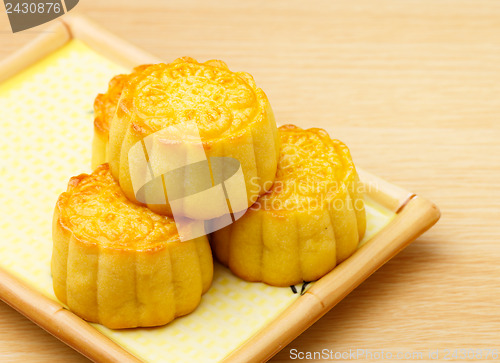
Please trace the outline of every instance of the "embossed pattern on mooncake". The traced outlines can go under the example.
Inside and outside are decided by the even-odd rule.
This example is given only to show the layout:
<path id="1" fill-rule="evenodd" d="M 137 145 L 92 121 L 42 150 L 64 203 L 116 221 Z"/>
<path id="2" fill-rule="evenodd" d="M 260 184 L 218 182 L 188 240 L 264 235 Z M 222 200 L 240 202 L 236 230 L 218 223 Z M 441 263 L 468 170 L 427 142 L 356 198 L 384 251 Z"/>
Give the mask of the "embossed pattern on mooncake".
<path id="1" fill-rule="evenodd" d="M 255 83 L 251 75 L 244 72 L 232 72 L 223 61 L 213 60 L 202 63 L 188 57 L 178 59 L 171 63 L 151 65 L 126 81 L 110 130 L 108 156 L 111 172 L 122 188 L 127 198 L 136 203 L 140 202 L 132 180 L 145 179 L 143 171 L 137 178 L 138 170 L 148 170 L 144 165 L 137 165 L 137 154 L 129 155 L 134 146 L 142 144 L 148 151 L 146 158 L 154 175 L 146 178 L 160 178 L 156 171 L 163 170 L 164 164 L 171 162 L 172 156 L 184 166 L 201 160 L 193 157 L 192 152 L 186 151 L 181 155 L 175 145 L 184 144 L 188 150 L 190 145 L 201 145 L 205 161 L 217 157 L 236 159 L 241 166 L 246 194 L 243 198 L 245 208 L 253 204 L 256 199 L 267 192 L 275 179 L 279 148 L 276 124 L 272 110 L 266 95 Z M 221 205 L 221 200 L 209 201 L 201 198 L 194 206 L 183 205 L 179 212 L 181 217 L 203 220 L 209 220 L 227 215 L 229 208 Z M 144 202 L 156 213 L 172 216 L 173 211 L 169 201 L 169 189 L 164 185 L 164 197 Z M 196 184 L 206 176 L 195 173 L 186 177 L 184 183 L 188 187 Z M 160 134 L 169 129 L 180 129 L 175 138 L 167 139 Z M 146 138 L 152 135 L 150 148 L 144 145 Z"/>
<path id="2" fill-rule="evenodd" d="M 108 164 L 102 164 L 90 175 L 84 174 L 71 178 L 66 192 L 60 195 L 55 208 L 53 222 L 53 250 L 51 266 L 54 291 L 58 299 L 68 306 L 74 313 L 89 321 L 99 323 L 113 329 L 165 325 L 177 317 L 191 313 L 200 303 L 202 294 L 209 289 L 213 276 L 213 264 L 211 250 L 206 236 L 181 242 L 173 219 L 155 214 L 146 207 L 133 204 L 123 194 L 118 184 L 110 174 Z"/>
<path id="3" fill-rule="evenodd" d="M 244 216 L 230 225 L 212 234 L 212 245 L 214 254 L 238 276 L 248 281 L 260 281 L 276 286 L 287 286 L 319 279 L 352 254 L 356 249 L 365 232 L 366 220 L 362 188 L 348 149 L 342 142 L 330 138 L 324 130 L 318 129 L 304 130 L 293 125 L 286 125 L 279 128 L 281 149 L 276 180 L 268 193 L 260 197 Z"/>

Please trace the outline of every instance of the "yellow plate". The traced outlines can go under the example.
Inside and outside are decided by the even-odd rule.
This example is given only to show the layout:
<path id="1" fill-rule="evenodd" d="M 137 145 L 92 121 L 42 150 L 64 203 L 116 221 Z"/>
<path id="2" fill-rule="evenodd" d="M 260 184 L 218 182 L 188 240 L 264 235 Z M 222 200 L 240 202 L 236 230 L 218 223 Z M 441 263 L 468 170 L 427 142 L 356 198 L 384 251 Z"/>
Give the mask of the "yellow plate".
<path id="1" fill-rule="evenodd" d="M 0 249 L 0 298 L 47 330 L 92 359 L 130 361 L 138 360 L 161 362 L 206 362 L 268 359 L 325 313 L 361 282 L 411 241 L 437 221 L 440 214 L 433 204 L 364 172 L 359 173 L 367 188 L 367 232 L 359 250 L 350 258 L 321 280 L 309 286 L 303 296 L 289 288 L 278 288 L 259 283 L 247 283 L 235 277 L 225 268 L 216 264 L 213 286 L 195 312 L 163 327 L 114 331 L 96 324 L 88 324 L 63 308 L 54 296 L 50 273 L 51 243 L 51 219 L 55 201 L 66 186 L 69 177 L 89 171 L 93 116 L 92 104 L 96 94 L 106 89 L 108 80 L 114 75 L 126 71 L 138 61 L 152 58 L 93 26 L 81 18 L 71 18 L 65 28 L 58 24 L 54 29 L 61 37 L 51 34 L 51 43 L 60 42 L 58 49 L 47 54 L 48 47 L 39 46 L 48 39 L 38 41 L 20 57 L 14 57 L 0 67 L 0 79 L 10 77 L 0 85 L 0 108 L 2 112 L 2 131 L 0 179 L 2 205 Z M 30 58 L 32 64 L 19 72 L 18 68 Z"/>

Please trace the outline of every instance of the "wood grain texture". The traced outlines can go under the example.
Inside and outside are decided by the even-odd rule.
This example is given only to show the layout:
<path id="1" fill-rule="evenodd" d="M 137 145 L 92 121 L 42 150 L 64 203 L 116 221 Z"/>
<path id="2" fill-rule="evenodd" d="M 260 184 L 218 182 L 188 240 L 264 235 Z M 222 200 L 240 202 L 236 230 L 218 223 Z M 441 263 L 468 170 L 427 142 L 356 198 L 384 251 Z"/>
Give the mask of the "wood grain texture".
<path id="1" fill-rule="evenodd" d="M 493 0 L 445 0 L 275 1 L 217 1 L 145 0 L 138 2 L 83 0 L 75 9 L 116 34 L 166 61 L 186 54 L 202 60 L 223 58 L 232 69 L 250 71 L 269 97 L 278 122 L 325 128 L 348 145 L 357 164 L 370 172 L 434 201 L 441 208 L 442 218 L 437 225 L 384 266 L 314 325 L 273 358 L 274 362 L 288 362 L 291 348 L 303 351 L 366 349 L 392 351 L 425 351 L 440 348 L 500 348 L 500 222 L 500 2 Z M 85 361 L 82 357 L 0 301 L 0 360 L 38 362 L 59 361 Z M 4 58 L 36 36 L 42 27 L 12 35 L 3 7 L 0 13 L 0 59 Z"/>
<path id="2" fill-rule="evenodd" d="M 141 363 L 138 359 L 108 339 L 92 326 L 68 310 L 62 307 L 60 303 L 48 298 L 13 276 L 0 267 L 0 297 L 13 308 L 20 312 L 32 321 L 86 356 L 98 361 L 109 362 L 118 362 Z"/>
<path id="3" fill-rule="evenodd" d="M 290 342 L 300 333 L 304 331 L 331 309 L 379 268 L 406 247 L 418 237 L 436 223 L 440 215 L 439 211 L 433 203 L 421 197 L 413 195 L 405 204 L 392 222 L 360 248 L 350 257 L 345 261 L 319 280 L 270 324 L 260 331 L 244 344 L 231 353 L 223 363 L 258 363 L 268 359 L 281 350 L 286 343 Z M 394 191 L 390 188 L 384 194 Z M 383 197 L 384 203 L 388 199 Z M 390 200 L 395 196 L 391 195 Z"/>
<path id="4" fill-rule="evenodd" d="M 27 44 L 14 53 L 2 58 L 0 61 L 0 83 L 15 75 L 38 61 L 42 58 L 50 54 L 68 42 L 72 38 L 66 26 L 60 22 L 52 22 L 47 29 L 47 33 L 33 41 Z"/>

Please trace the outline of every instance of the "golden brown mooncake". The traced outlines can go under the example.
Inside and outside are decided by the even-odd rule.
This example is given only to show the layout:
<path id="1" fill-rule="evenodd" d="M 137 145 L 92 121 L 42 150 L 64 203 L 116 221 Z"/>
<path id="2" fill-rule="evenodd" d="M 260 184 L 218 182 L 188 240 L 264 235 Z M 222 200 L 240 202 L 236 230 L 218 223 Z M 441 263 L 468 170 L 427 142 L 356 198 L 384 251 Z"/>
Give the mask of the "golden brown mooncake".
<path id="1" fill-rule="evenodd" d="M 76 314 L 88 321 L 100 323 L 110 328 L 125 328 L 155 326 L 166 324 L 177 317 L 192 312 L 199 304 L 201 297 L 210 287 L 213 273 L 213 263 L 210 247 L 206 236 L 181 243 L 173 218 L 155 214 L 145 207 L 133 204 L 124 195 L 109 171 L 108 164 L 102 164 L 90 175 L 84 174 L 71 178 L 66 192 L 61 194 L 56 204 L 53 222 L 53 244 L 52 267 L 53 285 L 56 296 Z"/>
<path id="2" fill-rule="evenodd" d="M 312 129 L 304 130 L 292 125 L 286 125 L 278 129 L 281 145 L 281 149 L 276 180 L 271 190 L 260 198 L 241 218 L 230 225 L 212 234 L 212 244 L 214 255 L 238 276 L 248 281 L 260 281 L 277 286 L 287 286 L 307 281 L 317 280 L 330 271 L 339 263 L 349 257 L 355 250 L 365 231 L 366 221 L 363 197 L 357 173 L 348 149 L 341 141 L 331 139 L 325 131 L 320 129 Z"/>
<path id="3" fill-rule="evenodd" d="M 138 202 L 131 174 L 129 154 L 132 147 L 151 135 L 155 135 L 147 158 L 153 171 L 162 169 L 166 159 L 175 159 L 184 165 L 193 165 L 192 152 L 186 151 L 184 155 L 172 157 L 173 152 L 165 151 L 171 143 L 162 136 L 155 137 L 162 130 L 194 126 L 198 134 L 198 140 L 207 159 L 216 158 L 236 158 L 241 166 L 246 192 L 244 209 L 250 205 L 270 188 L 275 177 L 279 150 L 279 142 L 274 116 L 266 95 L 255 83 L 251 75 L 244 72 L 231 72 L 224 62 L 215 60 L 200 63 L 190 58 L 181 58 L 169 64 L 158 64 L 150 66 L 128 81 L 123 90 L 116 113 L 110 128 L 108 157 L 112 174 L 117 179 L 125 194 L 131 201 Z M 180 215 L 195 219 L 207 219 L 216 218 L 226 213 L 201 197 L 192 209 L 184 205 Z M 172 215 L 171 203 L 151 203 L 146 201 L 147 206 L 159 214 Z M 204 177 L 195 173 L 184 176 L 184 186 L 194 185 Z M 185 144 L 196 144 L 195 136 L 179 141 Z M 165 187 L 167 198 L 170 191 Z"/>
<path id="4" fill-rule="evenodd" d="M 92 148 L 92 155 L 91 166 L 93 170 L 99 165 L 107 162 L 107 151 L 110 125 L 113 118 L 124 87 L 129 80 L 148 67 L 150 65 L 142 65 L 135 68 L 131 74 L 121 74 L 116 76 L 111 79 L 108 85 L 108 90 L 103 94 L 98 94 L 94 102 L 94 132 Z"/>

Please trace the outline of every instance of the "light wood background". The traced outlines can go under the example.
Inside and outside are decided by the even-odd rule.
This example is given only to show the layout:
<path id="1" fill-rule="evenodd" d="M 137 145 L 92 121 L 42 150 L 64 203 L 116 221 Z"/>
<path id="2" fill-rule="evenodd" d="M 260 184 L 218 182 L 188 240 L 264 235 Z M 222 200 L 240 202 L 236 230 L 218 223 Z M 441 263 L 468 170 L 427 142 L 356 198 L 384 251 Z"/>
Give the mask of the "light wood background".
<path id="1" fill-rule="evenodd" d="M 423 352 L 448 348 L 500 348 L 500 0 L 456 0 L 264 1 L 82 0 L 75 10 L 167 62 L 185 54 L 203 60 L 218 58 L 225 60 L 232 69 L 250 71 L 269 97 L 279 123 L 292 123 L 305 127 L 314 126 L 326 128 L 335 137 L 347 143 L 358 166 L 434 201 L 442 210 L 442 219 L 438 224 L 378 271 L 319 321 L 273 358 L 274 362 L 289 361 L 290 349 L 302 351 L 365 349 L 371 350 Z M 86 360 L 0 301 L 0 360 L 40 362 Z M 17 34 L 11 33 L 4 10 L 0 7 L 0 58 L 5 57 L 39 34 L 43 26 Z"/>

